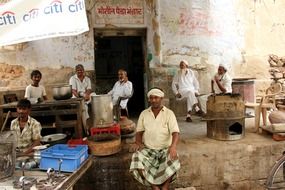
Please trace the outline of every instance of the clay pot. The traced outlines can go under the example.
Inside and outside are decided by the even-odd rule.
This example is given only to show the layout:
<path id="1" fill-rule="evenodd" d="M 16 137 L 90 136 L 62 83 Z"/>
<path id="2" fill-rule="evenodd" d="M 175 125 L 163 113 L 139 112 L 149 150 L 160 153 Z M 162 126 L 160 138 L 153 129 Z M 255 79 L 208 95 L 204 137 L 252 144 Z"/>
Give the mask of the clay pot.
<path id="1" fill-rule="evenodd" d="M 268 117 L 269 117 L 269 120 L 271 124 L 284 123 L 285 123 L 285 111 L 281 111 L 277 110 L 278 111 L 274 111 L 270 113 Z"/>
<path id="2" fill-rule="evenodd" d="M 123 135 L 133 133 L 135 130 L 135 123 L 131 120 L 130 120 L 125 116 L 121 116 L 119 123 L 121 130 L 121 134 Z"/>

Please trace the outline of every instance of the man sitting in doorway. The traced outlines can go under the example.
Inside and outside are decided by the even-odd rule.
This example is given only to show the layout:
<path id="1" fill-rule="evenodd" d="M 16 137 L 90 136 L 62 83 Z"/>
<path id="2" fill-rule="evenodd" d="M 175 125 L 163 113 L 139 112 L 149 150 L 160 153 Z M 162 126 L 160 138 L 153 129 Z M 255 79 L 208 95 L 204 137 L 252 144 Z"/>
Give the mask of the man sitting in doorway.
<path id="1" fill-rule="evenodd" d="M 11 122 L 10 130 L 12 130 L 16 131 L 17 137 L 17 147 L 19 150 L 21 154 L 28 154 L 32 152 L 33 151 L 33 147 L 40 145 L 41 134 L 41 130 L 42 128 L 40 123 L 33 118 L 29 116 L 31 111 L 31 103 L 29 100 L 25 99 L 20 99 L 22 100 L 18 101 L 17 108 L 18 117 Z"/>
<path id="2" fill-rule="evenodd" d="M 107 92 L 112 96 L 112 99 L 113 105 L 119 109 L 120 109 L 121 113 L 120 115 L 125 116 L 127 116 L 127 104 L 130 97 L 132 96 L 133 92 L 133 87 L 132 82 L 129 81 L 127 76 L 127 72 L 123 69 L 119 69 L 118 72 L 118 80 L 114 85 L 111 91 Z M 120 99 L 120 103 L 119 101 Z M 119 106 L 118 104 L 119 102 Z M 118 117 L 117 119 L 119 119 Z"/>
<path id="3" fill-rule="evenodd" d="M 182 60 L 179 65 L 180 69 L 176 75 L 174 77 L 172 83 L 172 89 L 174 94 L 177 99 L 177 100 L 181 100 L 185 98 L 186 98 L 187 102 L 187 114 L 186 121 L 188 122 L 192 122 L 191 115 L 192 110 L 194 107 L 194 109 L 198 114 L 203 115 L 203 114 L 198 105 L 198 101 L 197 97 L 199 94 L 199 85 L 198 81 L 195 76 L 193 71 L 192 70 L 188 68 L 189 64 L 186 60 Z"/>

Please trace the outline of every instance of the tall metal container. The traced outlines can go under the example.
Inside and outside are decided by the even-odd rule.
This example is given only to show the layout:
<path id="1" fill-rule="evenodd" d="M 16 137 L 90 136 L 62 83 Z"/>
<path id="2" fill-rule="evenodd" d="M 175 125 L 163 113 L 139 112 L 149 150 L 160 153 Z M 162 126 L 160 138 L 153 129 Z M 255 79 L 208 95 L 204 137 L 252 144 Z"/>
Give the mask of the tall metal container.
<path id="1" fill-rule="evenodd" d="M 107 127 L 112 126 L 114 117 L 113 110 L 112 98 L 111 95 L 105 94 L 103 95 L 93 95 L 91 104 L 92 106 L 92 113 L 94 114 L 93 119 L 94 117 L 93 124 L 96 125 L 92 127 Z"/>
<path id="2" fill-rule="evenodd" d="M 16 155 L 17 137 L 15 131 L 6 131 L 0 134 L 0 179 L 3 179 L 12 176 L 14 172 L 15 167 Z"/>

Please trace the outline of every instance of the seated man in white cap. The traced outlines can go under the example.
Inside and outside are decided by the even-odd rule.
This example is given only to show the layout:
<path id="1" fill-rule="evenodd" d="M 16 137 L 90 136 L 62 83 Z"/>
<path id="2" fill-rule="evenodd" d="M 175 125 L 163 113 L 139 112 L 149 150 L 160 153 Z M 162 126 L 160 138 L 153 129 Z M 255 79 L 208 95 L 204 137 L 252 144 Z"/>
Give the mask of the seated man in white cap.
<path id="1" fill-rule="evenodd" d="M 189 66 L 188 62 L 186 60 L 182 60 L 180 63 L 180 69 L 178 72 L 174 77 L 172 83 L 172 89 L 174 94 L 177 99 L 177 100 L 181 100 L 185 98 L 187 99 L 187 114 L 186 119 L 187 123 L 192 121 L 191 117 L 191 113 L 193 108 L 199 115 L 203 115 L 203 113 L 199 107 L 197 96 L 199 95 L 199 85 L 198 81 L 195 76 L 194 72 L 190 69 L 188 68 Z"/>
<path id="2" fill-rule="evenodd" d="M 221 93 L 225 94 L 228 93 L 232 93 L 232 80 L 227 71 L 228 70 L 225 64 L 220 64 L 218 68 L 218 70 L 211 81 L 211 93 L 217 94 L 221 94 Z M 200 96 L 199 99 L 200 104 L 202 109 L 205 114 L 206 112 L 207 97 L 212 94 L 207 94 L 209 95 Z"/>
<path id="3" fill-rule="evenodd" d="M 133 150 L 136 151 L 133 155 L 130 167 L 130 171 L 137 180 L 144 185 L 153 187 L 151 189 L 169 189 L 170 182 L 175 180 L 177 171 L 180 169 L 180 163 L 178 159 L 177 150 L 176 150 L 179 138 L 179 128 L 174 112 L 162 105 L 162 102 L 164 95 L 163 91 L 157 88 L 154 88 L 149 91 L 147 95 L 150 107 L 141 112 L 138 120 L 135 145 L 133 146 Z"/>
<path id="4" fill-rule="evenodd" d="M 218 68 L 218 72 L 216 73 L 214 77 L 211 81 L 211 89 L 212 93 L 217 93 L 215 94 L 224 93 L 232 93 L 232 80 L 227 71 L 227 68 L 225 64 L 220 64 Z"/>

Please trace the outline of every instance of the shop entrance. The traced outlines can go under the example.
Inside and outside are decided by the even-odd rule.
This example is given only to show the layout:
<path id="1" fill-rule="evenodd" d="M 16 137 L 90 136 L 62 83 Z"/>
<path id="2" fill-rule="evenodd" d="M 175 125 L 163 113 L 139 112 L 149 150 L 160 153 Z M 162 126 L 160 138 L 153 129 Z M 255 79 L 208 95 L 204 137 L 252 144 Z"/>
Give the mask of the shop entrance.
<path id="1" fill-rule="evenodd" d="M 111 90 L 114 84 L 118 79 L 117 75 L 117 71 L 122 68 L 126 70 L 128 74 L 128 79 L 133 83 L 134 93 L 132 97 L 128 103 L 128 108 L 130 117 L 134 117 L 138 116 L 140 112 L 144 109 L 145 101 L 145 87 L 144 83 L 145 63 L 145 31 L 133 31 L 135 30 L 127 31 L 126 30 L 120 31 L 116 30 L 112 31 L 102 30 L 95 29 L 95 65 L 96 87 L 96 94 L 104 94 Z"/>

